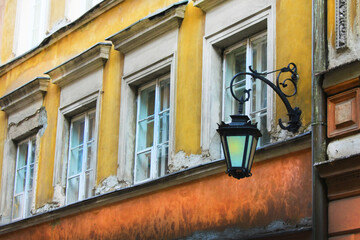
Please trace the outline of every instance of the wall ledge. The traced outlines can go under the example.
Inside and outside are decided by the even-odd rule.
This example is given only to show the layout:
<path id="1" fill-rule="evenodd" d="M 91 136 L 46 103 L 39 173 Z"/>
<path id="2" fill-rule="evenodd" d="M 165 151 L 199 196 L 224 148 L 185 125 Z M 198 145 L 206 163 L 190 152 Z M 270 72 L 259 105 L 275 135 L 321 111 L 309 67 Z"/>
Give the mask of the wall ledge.
<path id="1" fill-rule="evenodd" d="M 166 175 L 157 179 L 151 180 L 144 183 L 134 185 L 100 195 L 56 209 L 27 218 L 0 226 L 0 235 L 39 224 L 56 220 L 60 218 L 86 211 L 121 201 L 168 188 L 200 179 L 217 174 L 224 174 L 226 170 L 226 166 L 224 158 L 190 168 Z M 288 153 L 279 150 L 279 148 L 292 149 L 298 151 L 302 149 L 290 148 L 289 145 L 303 145 L 298 143 L 310 141 L 310 132 L 284 141 L 275 143 L 263 148 L 259 149 L 260 153 L 258 154 L 263 154 L 275 157 L 281 153 L 286 154 Z M 270 153 L 274 151 L 278 153 L 274 155 Z"/>
<path id="2" fill-rule="evenodd" d="M 109 57 L 110 49 L 113 44 L 105 42 L 100 42 L 67 61 L 46 72 L 51 78 L 53 83 L 58 85 L 61 87 L 82 76 L 104 65 Z"/>
<path id="3" fill-rule="evenodd" d="M 181 24 L 184 17 L 185 5 L 188 1 L 186 0 L 172 5 L 169 7 L 159 12 L 150 15 L 144 18 L 124 29 L 114 34 L 106 39 L 114 43 L 115 49 L 125 54 L 147 42 L 166 32 L 179 27 Z"/>
<path id="4" fill-rule="evenodd" d="M 194 6 L 198 7 L 204 11 L 205 12 L 207 12 L 213 8 L 217 5 L 225 1 L 226 0 L 198 0 L 194 2 Z"/>

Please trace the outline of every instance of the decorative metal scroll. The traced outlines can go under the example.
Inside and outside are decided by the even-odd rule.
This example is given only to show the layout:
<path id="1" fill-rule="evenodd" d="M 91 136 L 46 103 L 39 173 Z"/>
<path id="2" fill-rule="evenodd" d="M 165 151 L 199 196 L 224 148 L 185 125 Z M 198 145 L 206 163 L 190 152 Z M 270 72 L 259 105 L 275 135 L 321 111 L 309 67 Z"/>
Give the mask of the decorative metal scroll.
<path id="1" fill-rule="evenodd" d="M 336 13 L 335 18 L 336 24 L 335 22 L 336 28 L 336 49 L 341 49 L 347 47 L 347 0 L 336 0 Z"/>
<path id="2" fill-rule="evenodd" d="M 289 120 L 286 127 L 280 118 L 278 121 L 279 124 L 282 129 L 287 130 L 293 133 L 297 132 L 301 125 L 300 116 L 301 118 L 301 111 L 298 107 L 292 108 L 287 98 L 294 96 L 297 92 L 297 81 L 299 77 L 297 73 L 297 68 L 294 63 L 290 63 L 287 67 L 273 71 L 264 73 L 259 73 L 251 68 L 251 65 L 249 68 L 250 72 L 240 72 L 234 75 L 230 83 L 230 91 L 235 100 L 239 101 L 239 114 L 241 114 L 243 109 L 243 104 L 250 100 L 250 93 L 251 89 L 245 90 L 243 94 L 247 97 L 242 96 L 239 98 L 236 96 L 233 90 L 233 86 L 234 80 L 238 77 L 242 75 L 250 75 L 254 80 L 258 79 L 265 83 L 273 89 L 277 94 L 283 102 L 288 112 Z M 270 73 L 277 72 L 279 71 L 276 81 L 276 85 L 266 78 L 264 77 Z M 281 88 L 287 88 L 289 83 L 293 86 L 294 90 L 291 94 L 287 94 L 282 91 Z M 284 73 L 291 73 L 291 76 L 280 81 L 280 76 Z"/>

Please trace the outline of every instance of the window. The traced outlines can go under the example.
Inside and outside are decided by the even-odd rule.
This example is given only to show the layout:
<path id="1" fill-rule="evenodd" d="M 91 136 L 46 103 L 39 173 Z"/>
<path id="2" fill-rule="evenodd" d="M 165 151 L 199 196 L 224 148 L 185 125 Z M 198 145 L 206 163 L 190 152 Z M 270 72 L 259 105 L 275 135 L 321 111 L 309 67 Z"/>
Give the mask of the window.
<path id="1" fill-rule="evenodd" d="M 224 55 L 224 74 L 223 119 L 227 122 L 231 122 L 230 115 L 238 113 L 239 105 L 237 101 L 232 96 L 230 90 L 230 81 L 235 74 L 239 72 L 249 72 L 249 66 L 252 66 L 253 69 L 259 72 L 267 72 L 267 48 L 266 33 L 264 33 L 259 35 L 249 38 L 225 50 Z M 253 122 L 258 122 L 258 125 L 263 135 L 259 142 L 261 146 L 271 141 L 267 129 L 267 85 L 261 81 L 252 79 L 251 76 L 247 76 L 243 75 L 235 79 L 233 87 L 234 93 L 238 96 L 242 96 L 245 89 L 251 89 L 250 96 L 250 101 L 245 103 L 242 114 L 248 115 Z"/>
<path id="2" fill-rule="evenodd" d="M 136 144 L 135 165 L 135 183 L 165 175 L 167 171 L 168 159 L 169 137 L 170 92 L 170 78 L 168 76 L 157 79 L 156 81 L 139 88 L 138 100 Z"/>
<path id="3" fill-rule="evenodd" d="M 34 171 L 35 159 L 36 142 L 35 137 L 33 137 L 19 143 L 17 147 L 16 168 L 15 174 L 14 193 L 13 203 L 12 210 L 12 219 L 15 220 L 30 216 L 30 211 L 32 206 L 33 200 Z"/>
<path id="4" fill-rule="evenodd" d="M 94 183 L 94 163 L 95 140 L 94 136 L 95 128 L 95 109 L 74 117 L 71 121 L 70 131 L 69 148 L 68 161 L 67 184 L 66 203 L 68 204 L 91 197 L 93 195 L 92 190 Z"/>
<path id="5" fill-rule="evenodd" d="M 14 51 L 15 55 L 19 55 L 24 53 L 37 45 L 42 41 L 45 36 L 47 22 L 48 10 L 48 0 L 17 0 L 16 26 L 14 42 Z"/>
<path id="6" fill-rule="evenodd" d="M 73 21 L 80 17 L 82 15 L 97 4 L 103 1 L 104 0 L 68 0 L 66 10 L 67 8 L 67 16 L 68 20 Z"/>

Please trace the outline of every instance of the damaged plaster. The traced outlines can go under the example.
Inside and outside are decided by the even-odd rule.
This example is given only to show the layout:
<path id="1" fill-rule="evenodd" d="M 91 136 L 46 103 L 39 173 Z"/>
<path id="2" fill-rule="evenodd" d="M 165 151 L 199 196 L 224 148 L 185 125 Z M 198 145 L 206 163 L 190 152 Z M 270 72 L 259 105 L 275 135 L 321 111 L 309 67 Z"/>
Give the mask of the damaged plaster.
<path id="1" fill-rule="evenodd" d="M 59 208 L 62 205 L 58 202 L 51 202 L 47 203 L 41 207 L 37 209 L 33 209 L 31 210 L 31 214 L 35 215 L 43 213 Z"/>
<path id="2" fill-rule="evenodd" d="M 347 158 L 353 155 L 356 155 L 360 153 L 360 147 L 359 149 L 360 141 L 360 134 L 355 134 L 357 135 L 354 135 L 337 140 L 333 141 L 328 144 L 327 152 L 329 160 Z"/>
<path id="3" fill-rule="evenodd" d="M 168 169 L 169 173 L 171 173 L 175 172 L 189 168 L 207 163 L 213 160 L 210 155 L 209 153 L 205 152 L 201 155 L 196 155 L 194 154 L 188 155 L 183 151 L 179 151 L 170 159 L 169 160 Z"/>
<path id="4" fill-rule="evenodd" d="M 270 132 L 271 139 L 271 143 L 274 143 L 284 141 L 294 137 L 298 135 L 303 133 L 310 132 L 311 130 L 311 125 L 305 126 L 303 126 L 300 128 L 298 133 L 293 133 L 283 129 L 278 125 L 275 126 L 277 127 L 273 126 Z"/>
<path id="5" fill-rule="evenodd" d="M 114 191 L 130 186 L 130 183 L 125 181 L 119 181 L 117 177 L 115 176 L 109 176 L 109 177 L 105 179 L 96 187 L 95 191 L 95 195 L 99 195 L 104 194 L 109 192 Z"/>

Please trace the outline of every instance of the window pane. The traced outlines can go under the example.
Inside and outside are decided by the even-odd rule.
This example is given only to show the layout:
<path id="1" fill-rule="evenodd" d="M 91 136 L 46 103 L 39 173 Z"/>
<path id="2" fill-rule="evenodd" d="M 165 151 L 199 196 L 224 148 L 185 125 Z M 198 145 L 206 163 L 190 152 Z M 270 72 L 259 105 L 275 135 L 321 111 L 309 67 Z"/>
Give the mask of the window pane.
<path id="1" fill-rule="evenodd" d="M 82 163 L 83 151 L 82 147 L 80 147 L 78 148 L 72 149 L 70 155 L 69 173 L 69 176 L 72 176 L 81 172 L 82 170 Z"/>
<path id="2" fill-rule="evenodd" d="M 28 142 L 26 142 L 22 144 L 19 147 L 18 158 L 17 169 L 19 169 L 23 167 L 27 164 L 28 147 Z"/>
<path id="3" fill-rule="evenodd" d="M 159 127 L 158 140 L 158 144 L 164 143 L 168 141 L 169 139 L 169 111 L 166 111 L 161 114 L 159 114 Z"/>
<path id="4" fill-rule="evenodd" d="M 141 181 L 150 178 L 151 159 L 151 151 L 140 154 L 137 155 L 136 164 L 136 181 Z"/>
<path id="5" fill-rule="evenodd" d="M 88 133 L 88 141 L 89 141 L 93 140 L 93 136 L 94 138 L 93 134 L 95 130 L 95 113 L 92 113 L 90 114 L 89 115 Z"/>
<path id="6" fill-rule="evenodd" d="M 254 67 L 258 72 L 262 72 L 267 71 L 267 53 L 266 36 L 264 36 L 252 42 L 252 54 L 253 60 L 252 64 Z M 267 85 L 261 81 L 257 80 L 254 80 L 252 86 L 253 91 L 252 100 L 251 111 L 253 112 L 258 111 L 262 109 L 267 107 Z"/>
<path id="7" fill-rule="evenodd" d="M 170 102 L 170 85 L 169 78 L 168 80 L 164 80 L 160 82 L 160 112 L 169 108 Z"/>
<path id="8" fill-rule="evenodd" d="M 153 142 L 154 126 L 154 119 L 152 116 L 151 118 L 141 121 L 138 125 L 138 130 L 137 143 L 138 141 L 137 150 L 139 151 L 143 150 L 149 147 L 153 146 Z"/>
<path id="9" fill-rule="evenodd" d="M 239 109 L 239 105 L 237 101 L 232 97 L 230 90 L 230 86 L 231 80 L 236 73 L 241 72 L 246 72 L 247 68 L 246 67 L 246 45 L 243 45 L 238 48 L 234 49 L 225 56 L 226 59 L 225 64 L 226 64 L 225 69 L 225 80 L 224 113 L 224 122 L 230 122 L 231 120 L 230 115 L 238 114 Z M 233 86 L 234 94 L 240 99 L 243 95 L 245 99 L 244 93 L 245 87 L 245 75 L 242 75 L 234 80 Z M 245 108 L 244 105 L 243 112 Z"/>
<path id="10" fill-rule="evenodd" d="M 23 194 L 15 197 L 14 196 L 13 209 L 13 219 L 16 219 L 22 217 L 23 210 L 24 204 L 23 198 Z"/>
<path id="11" fill-rule="evenodd" d="M 246 67 L 246 45 L 244 45 L 240 47 L 233 50 L 226 55 L 226 59 L 225 78 L 225 86 L 227 89 L 230 85 L 231 80 L 236 73 L 241 72 L 246 72 L 247 68 Z M 241 75 L 235 80 L 235 84 L 237 82 L 245 79 L 245 75 Z"/>
<path id="12" fill-rule="evenodd" d="M 154 115 L 155 101 L 155 85 L 145 89 L 140 92 L 140 105 L 139 120 L 142 120 L 148 117 L 149 116 Z"/>
<path id="13" fill-rule="evenodd" d="M 25 211 L 25 217 L 27 217 L 31 215 L 30 210 L 31 212 L 32 202 L 32 190 L 31 190 L 27 192 L 27 203 Z"/>
<path id="14" fill-rule="evenodd" d="M 167 173 L 168 159 L 168 146 L 169 145 L 165 144 L 158 147 L 158 177 L 165 175 Z"/>
<path id="15" fill-rule="evenodd" d="M 16 179 L 15 194 L 17 194 L 23 192 L 24 192 L 25 188 L 26 167 L 23 168 L 16 171 Z"/>
<path id="16" fill-rule="evenodd" d="M 93 143 L 89 143 L 91 144 L 88 144 L 87 151 L 86 166 L 86 170 L 92 169 L 91 168 L 91 162 L 93 153 L 92 151 L 93 147 Z"/>
<path id="17" fill-rule="evenodd" d="M 31 144 L 31 154 L 30 163 L 34 163 L 35 159 L 36 143 L 36 139 L 34 139 L 36 138 L 32 139 Z"/>
<path id="18" fill-rule="evenodd" d="M 73 122 L 72 125 L 71 142 L 70 148 L 76 147 L 84 143 L 84 134 L 85 118 L 82 118 L 78 120 Z"/>
<path id="19" fill-rule="evenodd" d="M 92 178 L 92 171 L 88 171 L 90 172 L 86 172 L 85 179 L 85 198 L 88 198 L 92 196 L 92 185 L 93 187 Z"/>
<path id="20" fill-rule="evenodd" d="M 28 175 L 29 175 L 28 178 L 29 178 L 28 185 L 27 190 L 28 188 L 28 190 L 33 188 L 33 181 L 34 169 L 34 165 L 31 165 L 30 167 L 30 171 Z"/>
<path id="21" fill-rule="evenodd" d="M 74 177 L 76 178 L 69 179 L 68 182 L 67 203 L 69 204 L 77 201 L 79 197 L 79 177 Z"/>

